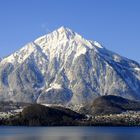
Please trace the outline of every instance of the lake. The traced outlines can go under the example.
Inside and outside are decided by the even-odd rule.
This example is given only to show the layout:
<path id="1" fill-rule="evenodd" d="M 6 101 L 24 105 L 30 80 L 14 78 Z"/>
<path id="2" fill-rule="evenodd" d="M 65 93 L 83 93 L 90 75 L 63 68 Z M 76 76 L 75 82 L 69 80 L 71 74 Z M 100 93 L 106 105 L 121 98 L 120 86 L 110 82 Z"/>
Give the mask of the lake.
<path id="1" fill-rule="evenodd" d="M 140 128 L 138 127 L 0 127 L 0 140 L 140 140 Z"/>

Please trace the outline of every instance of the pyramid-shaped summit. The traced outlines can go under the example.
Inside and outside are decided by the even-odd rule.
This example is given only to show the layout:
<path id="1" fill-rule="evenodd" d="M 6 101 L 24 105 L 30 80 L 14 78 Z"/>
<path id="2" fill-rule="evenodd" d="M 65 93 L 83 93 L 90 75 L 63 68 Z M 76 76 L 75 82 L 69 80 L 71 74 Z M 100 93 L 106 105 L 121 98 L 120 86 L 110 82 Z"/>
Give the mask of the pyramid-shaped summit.
<path id="1" fill-rule="evenodd" d="M 80 35 L 79 35 L 71 30 L 72 29 L 67 28 L 63 26 L 54 31 L 46 35 L 41 37 L 34 41 L 37 42 L 43 39 L 49 39 L 51 42 L 54 38 L 55 41 L 55 39 L 60 40 L 65 40 L 74 38 L 76 35 L 80 37 Z"/>
<path id="2" fill-rule="evenodd" d="M 0 61 L 0 100 L 11 100 L 15 102 L 36 102 L 46 104 L 55 104 L 59 105 L 70 106 L 74 109 L 78 108 L 92 102 L 96 97 L 104 95 L 116 95 L 124 97 L 131 99 L 135 99 L 140 100 L 140 68 L 139 64 L 133 61 L 123 57 L 104 48 L 103 48 L 101 44 L 95 41 L 90 41 L 83 38 L 83 37 L 69 29 L 64 27 L 62 27 L 48 34 L 43 36 L 28 44 L 16 52 L 5 58 Z"/>

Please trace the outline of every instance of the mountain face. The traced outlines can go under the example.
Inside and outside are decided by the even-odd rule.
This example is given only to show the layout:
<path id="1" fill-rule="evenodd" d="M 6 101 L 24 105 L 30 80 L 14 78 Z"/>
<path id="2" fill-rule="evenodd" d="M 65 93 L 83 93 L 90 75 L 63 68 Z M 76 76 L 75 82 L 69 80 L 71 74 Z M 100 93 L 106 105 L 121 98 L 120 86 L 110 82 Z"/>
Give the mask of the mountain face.
<path id="1" fill-rule="evenodd" d="M 89 41 L 83 38 L 78 34 L 74 32 L 67 28 L 62 27 L 57 30 L 47 35 L 43 36 L 32 42 L 26 45 L 18 51 L 5 58 L 0 61 L 0 100 L 5 101 L 11 100 L 15 102 L 34 102 L 46 104 L 57 104 L 73 106 L 82 106 L 88 102 L 92 102 L 96 97 L 104 95 L 115 95 L 124 97 L 130 99 L 140 100 L 140 65 L 134 61 L 130 60 L 108 50 L 96 41 Z"/>

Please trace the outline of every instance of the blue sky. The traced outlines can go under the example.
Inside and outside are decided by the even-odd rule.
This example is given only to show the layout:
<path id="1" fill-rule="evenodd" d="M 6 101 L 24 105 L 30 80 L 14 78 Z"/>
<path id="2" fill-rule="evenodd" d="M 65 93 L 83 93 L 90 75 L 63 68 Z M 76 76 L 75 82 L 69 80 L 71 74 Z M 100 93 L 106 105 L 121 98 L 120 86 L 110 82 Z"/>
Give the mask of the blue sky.
<path id="1" fill-rule="evenodd" d="M 124 56 L 137 61 L 140 63 L 140 54 L 139 56 L 140 48 L 140 0 L 0 0 L 0 57 L 4 57 L 17 50 L 27 43 L 45 34 L 58 28 L 62 25 L 71 29 L 79 33 L 87 39 L 97 40 L 101 43 L 107 48 Z"/>

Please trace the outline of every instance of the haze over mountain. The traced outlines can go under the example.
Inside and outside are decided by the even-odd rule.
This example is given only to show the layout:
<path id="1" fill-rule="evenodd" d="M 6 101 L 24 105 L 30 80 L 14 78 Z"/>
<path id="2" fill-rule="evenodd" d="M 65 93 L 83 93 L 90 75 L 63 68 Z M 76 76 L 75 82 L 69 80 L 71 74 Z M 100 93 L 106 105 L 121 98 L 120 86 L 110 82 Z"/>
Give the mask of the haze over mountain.
<path id="1" fill-rule="evenodd" d="M 60 104 L 66 106 L 68 105 L 75 106 L 75 105 L 82 106 L 88 102 L 92 102 L 96 97 L 104 95 L 115 95 L 124 97 L 129 99 L 140 100 L 140 66 L 137 62 L 128 59 L 106 49 L 101 44 L 96 41 L 90 41 L 83 38 L 83 37 L 69 29 L 64 27 L 61 27 L 53 32 L 41 37 L 30 43 L 29 43 L 22 48 L 16 52 L 5 58 L 0 61 L 0 100 L 6 101 L 11 100 L 15 102 L 34 102 L 46 104 Z"/>

